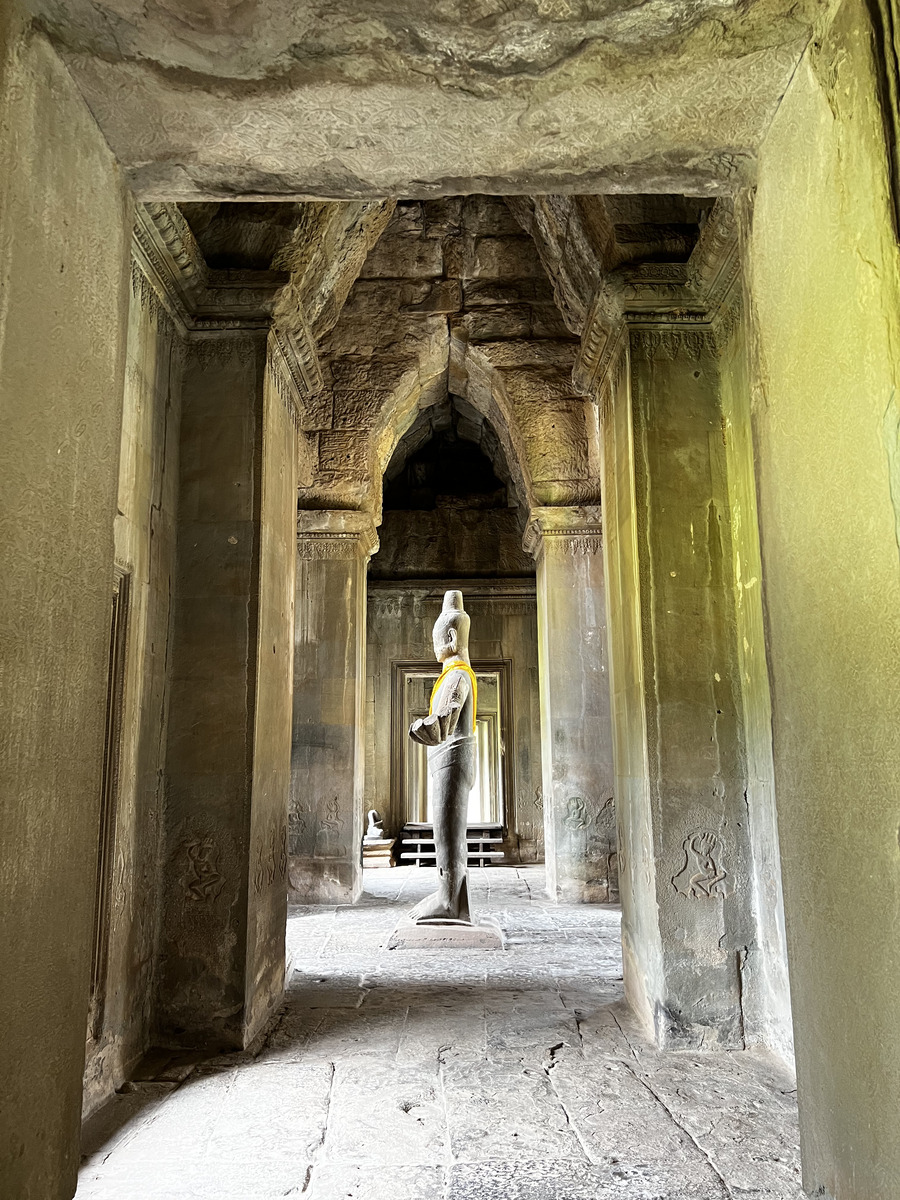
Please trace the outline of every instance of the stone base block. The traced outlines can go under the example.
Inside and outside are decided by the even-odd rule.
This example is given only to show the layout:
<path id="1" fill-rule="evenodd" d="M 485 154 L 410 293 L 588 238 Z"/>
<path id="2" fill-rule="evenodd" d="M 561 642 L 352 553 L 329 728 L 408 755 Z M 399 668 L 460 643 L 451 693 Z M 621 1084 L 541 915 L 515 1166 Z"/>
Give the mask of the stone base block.
<path id="1" fill-rule="evenodd" d="M 488 918 L 483 918 L 476 923 L 460 922 L 451 923 L 434 921 L 413 922 L 405 915 L 397 924 L 386 944 L 388 950 L 401 949 L 481 949 L 485 950 L 504 949 L 505 945 L 503 934 L 498 924 Z"/>
<path id="2" fill-rule="evenodd" d="M 288 898 L 290 903 L 307 904 L 354 904 L 360 895 L 362 890 L 362 869 L 360 860 L 321 859 L 291 855 L 289 859 L 288 876 Z"/>
<path id="3" fill-rule="evenodd" d="M 394 866 L 392 851 L 394 843 L 394 839 L 363 839 L 363 869 L 385 868 Z"/>

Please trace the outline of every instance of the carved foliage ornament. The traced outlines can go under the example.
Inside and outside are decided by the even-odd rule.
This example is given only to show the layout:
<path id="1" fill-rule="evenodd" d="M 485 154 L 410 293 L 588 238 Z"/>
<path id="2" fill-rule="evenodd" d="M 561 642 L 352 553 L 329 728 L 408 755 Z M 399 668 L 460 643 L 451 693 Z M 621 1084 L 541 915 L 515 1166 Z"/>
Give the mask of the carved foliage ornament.
<path id="1" fill-rule="evenodd" d="M 313 533 L 304 531 L 298 533 L 297 542 L 298 558 L 311 561 L 352 559 L 361 553 L 368 555 L 374 553 L 370 539 L 360 532 Z M 374 544 L 377 549 L 377 539 Z"/>
<path id="2" fill-rule="evenodd" d="M 570 556 L 596 555 L 602 552 L 602 534 L 600 530 L 588 529 L 581 531 L 544 530 L 542 536 L 545 549 L 552 549 Z M 538 539 L 533 539 L 526 548 L 533 553 L 537 547 Z"/>

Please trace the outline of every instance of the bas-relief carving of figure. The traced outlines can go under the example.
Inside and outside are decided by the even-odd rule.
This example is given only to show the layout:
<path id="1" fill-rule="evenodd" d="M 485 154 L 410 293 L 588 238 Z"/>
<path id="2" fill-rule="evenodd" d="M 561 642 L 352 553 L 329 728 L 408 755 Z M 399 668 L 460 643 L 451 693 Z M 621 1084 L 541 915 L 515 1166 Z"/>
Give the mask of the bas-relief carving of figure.
<path id="1" fill-rule="evenodd" d="M 185 879 L 185 890 L 189 899 L 197 901 L 207 901 L 217 898 L 225 883 L 225 878 L 218 869 L 218 854 L 211 837 L 186 839 L 183 845 L 189 863 Z"/>
<path id="2" fill-rule="evenodd" d="M 672 879 L 672 883 L 678 893 L 690 899 L 705 899 L 728 896 L 727 873 L 722 866 L 720 839 L 714 834 L 703 830 L 686 838 L 683 843 L 685 861 L 681 869 Z"/>
<path id="3" fill-rule="evenodd" d="M 325 813 L 322 817 L 316 835 L 315 852 L 317 858 L 340 857 L 344 851 L 342 839 L 344 820 L 341 816 L 338 798 L 336 796 L 327 802 Z"/>
<path id="4" fill-rule="evenodd" d="M 467 820 L 468 798 L 474 780 L 476 761 L 475 719 L 477 699 L 477 687 L 468 652 L 470 619 L 464 610 L 461 591 L 447 591 L 444 598 L 442 610 L 433 630 L 433 651 L 442 666 L 442 672 L 432 694 L 429 716 L 413 721 L 408 736 L 427 747 L 428 765 L 433 787 L 433 820 L 439 881 L 437 890 L 414 907 L 409 916 L 415 922 L 470 922 L 467 880 Z"/>

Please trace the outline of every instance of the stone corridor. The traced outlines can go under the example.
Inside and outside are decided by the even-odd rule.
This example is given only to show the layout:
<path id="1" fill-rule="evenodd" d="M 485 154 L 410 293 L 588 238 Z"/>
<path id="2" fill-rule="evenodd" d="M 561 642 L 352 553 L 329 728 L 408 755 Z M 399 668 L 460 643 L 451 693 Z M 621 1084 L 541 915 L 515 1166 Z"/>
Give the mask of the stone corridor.
<path id="1" fill-rule="evenodd" d="M 365 894 L 359 906 L 293 908 L 288 924 L 289 989 L 280 1017 L 253 1050 L 193 1064 L 149 1056 L 144 1081 L 130 1084 L 89 1122 L 77 1200 L 263 1200 L 286 1196 L 315 1200 L 788 1200 L 801 1197 L 796 1106 L 792 1080 L 774 1057 L 755 1052 L 700 1055 L 654 1051 L 639 1031 L 622 1000 L 618 910 L 609 906 L 556 906 L 546 901 L 541 867 L 475 869 L 470 882 L 478 911 L 498 918 L 509 938 L 505 952 L 386 951 L 381 948 L 399 914 L 428 891 L 433 873 L 412 868 L 366 872 Z"/>

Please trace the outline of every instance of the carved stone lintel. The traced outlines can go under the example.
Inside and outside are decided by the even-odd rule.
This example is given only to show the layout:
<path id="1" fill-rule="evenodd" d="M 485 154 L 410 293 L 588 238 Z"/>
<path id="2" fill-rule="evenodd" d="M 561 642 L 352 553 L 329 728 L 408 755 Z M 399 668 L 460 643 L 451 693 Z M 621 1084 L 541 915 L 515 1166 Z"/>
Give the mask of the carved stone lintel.
<path id="1" fill-rule="evenodd" d="M 297 530 L 297 551 L 299 559 L 316 560 L 350 559 L 360 556 L 367 558 L 377 551 L 379 543 L 373 516 L 360 510 L 302 510 L 298 513 Z"/>
<path id="2" fill-rule="evenodd" d="M 265 343 L 263 331 L 254 329 L 237 329 L 228 331 L 222 330 L 212 333 L 198 334 L 188 339 L 186 354 L 195 362 L 204 368 L 217 364 L 236 362 L 249 366 L 263 367 L 265 360 Z"/>
<path id="3" fill-rule="evenodd" d="M 537 507 L 532 509 L 531 516 L 523 541 L 523 546 L 526 552 L 536 557 L 547 550 L 561 551 L 570 555 L 593 555 L 602 552 L 602 520 L 599 506 L 561 506 L 557 507 Z"/>

